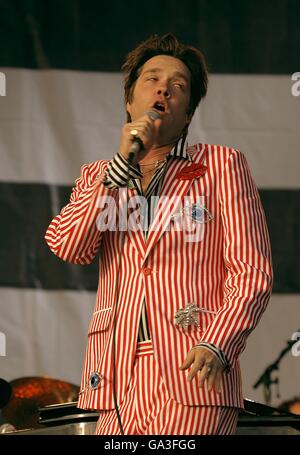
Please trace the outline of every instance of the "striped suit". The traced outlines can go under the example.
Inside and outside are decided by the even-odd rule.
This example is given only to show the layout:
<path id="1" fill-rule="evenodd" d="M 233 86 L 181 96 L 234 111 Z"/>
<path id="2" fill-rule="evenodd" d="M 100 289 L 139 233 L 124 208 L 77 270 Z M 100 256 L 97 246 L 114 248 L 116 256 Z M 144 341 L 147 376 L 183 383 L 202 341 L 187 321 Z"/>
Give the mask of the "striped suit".
<path id="1" fill-rule="evenodd" d="M 72 193 L 70 202 L 51 223 L 46 234 L 46 239 L 53 252 L 64 260 L 80 264 L 89 264 L 99 250 L 99 283 L 95 308 L 89 329 L 87 350 L 78 407 L 109 410 L 114 408 L 112 381 L 112 329 L 116 291 L 115 287 L 119 257 L 121 253 L 119 278 L 118 307 L 116 321 L 116 388 L 118 404 L 122 402 L 130 382 L 135 354 L 142 302 L 146 302 L 148 322 L 155 355 L 169 396 L 181 404 L 243 407 L 240 371 L 238 358 L 245 346 L 246 338 L 258 322 L 269 300 L 272 283 L 271 253 L 265 218 L 256 187 L 251 177 L 245 158 L 239 151 L 220 146 L 198 144 L 187 149 L 192 161 L 206 164 L 207 170 L 203 176 L 182 180 L 175 175 L 189 164 L 182 160 L 170 159 L 160 192 L 161 202 L 158 206 L 146 240 L 141 230 L 113 231 L 99 231 L 99 198 L 111 196 L 118 201 L 119 213 L 126 197 L 126 190 L 120 191 L 104 187 L 102 181 L 108 162 L 100 161 L 85 165 Z M 200 341 L 213 344 L 225 354 L 231 370 L 223 375 L 221 394 L 198 387 L 196 379 L 188 383 L 185 372 L 178 370 L 189 350 Z M 190 227 L 192 218 L 181 210 L 183 200 L 196 202 L 200 197 L 212 219 L 196 226 L 199 232 L 192 242 L 186 230 L 176 229 L 176 216 L 180 213 Z M 174 324 L 174 315 L 180 308 L 184 308 L 191 302 L 199 307 L 198 320 L 199 326 L 191 325 L 186 328 Z M 90 387 L 91 372 L 101 373 L 99 387 Z M 136 195 L 134 189 L 128 189 L 129 197 Z M 123 233 L 125 235 L 123 247 L 121 251 Z"/>

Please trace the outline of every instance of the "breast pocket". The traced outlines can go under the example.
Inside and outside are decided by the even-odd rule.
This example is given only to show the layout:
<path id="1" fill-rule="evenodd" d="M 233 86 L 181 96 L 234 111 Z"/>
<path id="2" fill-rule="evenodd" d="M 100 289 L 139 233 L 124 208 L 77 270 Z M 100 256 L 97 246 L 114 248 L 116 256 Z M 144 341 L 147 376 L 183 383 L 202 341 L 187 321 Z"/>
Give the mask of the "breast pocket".
<path id="1" fill-rule="evenodd" d="M 102 309 L 98 311 L 94 312 L 88 331 L 88 335 L 98 332 L 102 332 L 107 330 L 112 316 L 112 307 Z"/>

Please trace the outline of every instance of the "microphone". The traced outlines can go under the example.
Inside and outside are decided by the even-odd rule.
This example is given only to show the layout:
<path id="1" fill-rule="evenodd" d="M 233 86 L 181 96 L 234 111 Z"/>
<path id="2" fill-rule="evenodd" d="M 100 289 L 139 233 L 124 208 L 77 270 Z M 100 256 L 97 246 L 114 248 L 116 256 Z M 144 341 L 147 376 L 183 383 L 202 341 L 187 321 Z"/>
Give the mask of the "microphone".
<path id="1" fill-rule="evenodd" d="M 136 136 L 130 148 L 128 161 L 131 163 L 136 155 L 138 155 L 144 148 L 143 144 L 140 138 Z M 155 110 L 150 110 L 143 113 L 146 115 L 152 120 L 154 121 L 158 119 L 160 119 L 163 117 Z"/>
<path id="2" fill-rule="evenodd" d="M 149 118 L 154 121 L 158 119 L 161 119 L 162 118 L 161 114 L 159 114 L 156 110 L 152 109 L 152 110 L 147 111 L 146 110 L 145 115 L 148 115 Z"/>

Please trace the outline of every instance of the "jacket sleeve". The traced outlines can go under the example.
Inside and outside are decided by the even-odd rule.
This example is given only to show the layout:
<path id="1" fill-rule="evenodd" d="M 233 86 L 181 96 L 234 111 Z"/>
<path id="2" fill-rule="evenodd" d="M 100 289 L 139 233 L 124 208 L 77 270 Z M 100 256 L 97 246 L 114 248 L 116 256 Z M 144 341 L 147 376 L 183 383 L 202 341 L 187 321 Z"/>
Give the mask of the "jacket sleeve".
<path id="1" fill-rule="evenodd" d="M 273 278 L 270 242 L 264 213 L 257 188 L 252 178 L 244 155 L 240 151 L 232 150 L 225 165 L 220 184 L 220 201 L 224 238 L 224 263 L 226 270 L 223 305 L 203 335 L 201 340 L 211 343 L 221 350 L 225 355 L 230 367 L 234 365 L 238 357 L 245 347 L 247 337 L 256 326 L 262 316 L 270 297 Z"/>
<path id="2" fill-rule="evenodd" d="M 75 186 L 72 191 L 69 204 L 62 208 L 61 212 L 51 222 L 46 232 L 45 239 L 53 253 L 65 261 L 83 265 L 91 263 L 95 256 L 99 248 L 103 233 L 99 228 L 97 220 L 100 210 L 99 205 L 99 201 L 101 197 L 108 199 L 116 197 L 116 190 L 107 189 L 102 182 L 103 176 L 108 163 L 107 161 L 98 161 L 87 165 L 83 165 L 81 171 L 81 176 L 75 182 Z"/>

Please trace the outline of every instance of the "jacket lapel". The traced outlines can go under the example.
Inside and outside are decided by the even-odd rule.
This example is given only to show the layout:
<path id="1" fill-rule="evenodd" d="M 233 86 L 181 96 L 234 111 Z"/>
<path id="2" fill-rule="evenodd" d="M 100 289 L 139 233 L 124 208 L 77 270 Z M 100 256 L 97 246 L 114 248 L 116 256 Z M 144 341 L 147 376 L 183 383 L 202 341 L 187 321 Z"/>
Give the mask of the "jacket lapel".
<path id="1" fill-rule="evenodd" d="M 149 227 L 148 237 L 146 243 L 144 260 L 145 260 L 165 231 L 170 229 L 171 216 L 180 210 L 182 203 L 184 197 L 189 190 L 193 182 L 193 179 L 182 180 L 173 177 L 178 173 L 182 171 L 185 167 L 189 165 L 191 161 L 174 158 L 176 159 L 171 159 L 166 172 L 153 219 Z"/>
<path id="2" fill-rule="evenodd" d="M 133 216 L 129 214 L 129 221 L 127 229 L 130 240 L 144 262 L 149 254 L 166 230 L 170 229 L 171 216 L 181 209 L 184 197 L 188 192 L 195 179 L 193 177 L 182 181 L 174 176 L 192 163 L 201 163 L 205 157 L 205 149 L 203 146 L 199 153 L 196 147 L 189 147 L 188 151 L 191 161 L 184 159 L 171 158 L 166 171 L 152 222 L 149 227 L 147 239 L 145 239 L 144 234 L 140 226 L 133 228 L 131 223 L 135 221 L 140 211 L 134 208 L 135 204 L 132 205 L 135 212 Z M 130 207 L 130 200 L 133 196 L 138 197 L 135 189 L 128 189 L 128 202 Z M 122 206 L 126 199 L 126 190 L 124 187 Z"/>
<path id="3" fill-rule="evenodd" d="M 144 234 L 140 226 L 136 222 L 140 213 L 140 211 L 137 205 L 138 201 L 138 197 L 136 190 L 132 188 L 128 188 L 128 200 L 127 197 L 127 188 L 121 188 L 119 200 L 118 211 L 118 218 L 123 230 L 127 231 L 129 238 L 139 255 L 143 258 L 145 253 L 145 241 Z"/>

